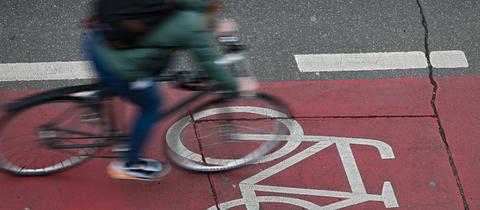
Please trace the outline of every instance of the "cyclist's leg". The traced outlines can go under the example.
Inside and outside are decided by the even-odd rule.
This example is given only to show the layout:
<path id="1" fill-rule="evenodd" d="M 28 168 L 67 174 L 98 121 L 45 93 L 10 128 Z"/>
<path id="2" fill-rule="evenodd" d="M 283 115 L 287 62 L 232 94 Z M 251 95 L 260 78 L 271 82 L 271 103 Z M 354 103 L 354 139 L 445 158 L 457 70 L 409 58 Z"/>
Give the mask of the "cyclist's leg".
<path id="1" fill-rule="evenodd" d="M 115 93 L 127 98 L 140 107 L 141 111 L 137 117 L 131 136 L 130 143 L 131 148 L 124 160 L 115 161 L 111 163 L 108 169 L 111 176 L 115 178 L 148 180 L 153 179 L 168 172 L 168 166 L 153 160 L 143 159 L 139 159 L 139 153 L 147 138 L 151 128 L 155 124 L 156 118 L 156 111 L 160 103 L 160 98 L 153 84 L 148 85 L 141 88 L 136 88 L 134 83 L 124 80 L 113 74 L 109 71 L 107 66 L 95 50 L 94 45 L 94 40 L 87 35 L 85 47 L 86 46 L 87 53 L 103 83 Z"/>
<path id="2" fill-rule="evenodd" d="M 87 53 L 95 68 L 95 69 L 101 80 L 106 86 L 114 92 L 122 96 L 127 98 L 141 108 L 141 112 L 137 118 L 132 132 L 131 133 L 130 146 L 131 148 L 126 157 L 127 161 L 136 162 L 139 158 L 139 153 L 143 144 L 148 136 L 148 134 L 155 121 L 155 114 L 160 102 L 160 98 L 152 83 L 148 84 L 146 87 L 140 88 L 131 87 L 130 82 L 120 79 L 109 71 L 108 68 L 94 48 L 95 42 L 93 32 L 87 34 L 85 46 Z"/>
<path id="3" fill-rule="evenodd" d="M 127 161 L 132 162 L 138 161 L 140 152 L 148 137 L 151 129 L 155 123 L 157 119 L 157 110 L 160 105 L 161 101 L 160 95 L 151 81 L 143 81 L 142 82 L 149 83 L 147 87 L 138 88 L 134 89 L 130 89 L 127 94 L 127 97 L 140 108 L 140 111 L 135 122 L 135 124 L 131 133 L 130 148 L 128 152 L 126 157 Z"/>
<path id="4" fill-rule="evenodd" d="M 169 166 L 164 163 L 148 159 L 140 158 L 141 149 L 145 144 L 151 129 L 157 120 L 157 109 L 160 103 L 160 97 L 153 83 L 147 87 L 139 88 L 133 88 L 132 83 L 120 80 L 112 75 L 114 77 L 109 77 L 109 82 L 114 84 L 113 88 L 115 92 L 127 98 L 140 108 L 139 114 L 137 115 L 133 129 L 130 134 L 130 147 L 124 159 L 112 162 L 109 167 L 109 173 L 113 178 L 145 180 L 154 180 L 162 176 L 167 174 L 169 170 Z"/>

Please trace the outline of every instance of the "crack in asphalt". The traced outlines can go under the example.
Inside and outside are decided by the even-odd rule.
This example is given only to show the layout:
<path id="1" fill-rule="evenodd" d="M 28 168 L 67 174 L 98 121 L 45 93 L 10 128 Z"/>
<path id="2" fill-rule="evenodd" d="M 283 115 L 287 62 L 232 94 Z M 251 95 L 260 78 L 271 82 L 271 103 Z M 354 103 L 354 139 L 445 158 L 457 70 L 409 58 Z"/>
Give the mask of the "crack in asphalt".
<path id="1" fill-rule="evenodd" d="M 200 140 L 198 130 L 196 125 L 197 125 L 196 121 L 194 120 L 193 113 L 190 113 L 190 116 L 194 131 L 196 140 L 198 141 L 198 144 L 202 158 L 202 160 L 206 165 L 206 161 L 201 139 Z M 211 174 L 207 173 L 207 177 L 212 194 L 213 199 L 217 210 L 220 210 L 218 197 L 213 181 Z"/>
<path id="2" fill-rule="evenodd" d="M 429 40 L 429 32 L 425 14 L 420 0 L 416 0 L 421 16 L 422 21 L 421 21 L 425 31 L 424 36 L 424 42 L 425 54 L 428 66 L 429 74 L 429 79 L 432 86 L 431 106 L 434 113 L 433 115 L 384 115 L 344 116 L 317 116 L 299 117 L 287 118 L 279 117 L 251 119 L 249 120 L 269 120 L 288 119 L 307 120 L 330 119 L 361 119 L 384 118 L 436 118 L 439 129 L 439 132 L 445 147 L 445 149 L 448 155 L 450 166 L 455 177 L 457 186 L 460 192 L 465 210 L 470 210 L 465 194 L 462 183 L 460 179 L 458 170 L 454 161 L 451 149 L 446 137 L 445 131 L 441 121 L 440 115 L 437 108 L 436 101 L 439 86 L 433 75 L 433 67 L 431 63 L 428 38 Z M 217 209 L 220 210 L 218 196 L 213 183 L 212 177 L 208 174 L 207 174 L 214 201 Z M 202 120 L 197 123 L 208 122 L 217 120 Z M 194 124 L 195 135 L 197 135 L 197 130 Z M 232 119 L 235 120 L 246 120 L 244 119 Z"/>
<path id="3" fill-rule="evenodd" d="M 448 155 L 451 168 L 456 179 L 457 186 L 459 189 L 463 202 L 465 210 L 469 210 L 468 202 L 467 202 L 463 187 L 459 175 L 458 170 L 454 161 L 451 149 L 448 143 L 445 132 L 440 117 L 436 104 L 437 93 L 439 88 L 438 84 L 433 75 L 433 67 L 431 63 L 430 56 L 429 41 L 428 43 L 429 33 L 428 26 L 421 2 L 421 0 L 416 0 L 418 6 L 421 14 L 422 20 L 422 24 L 424 28 L 425 32 L 424 43 L 425 51 L 425 55 L 427 60 L 429 72 L 429 76 L 430 82 L 433 87 L 432 93 L 431 104 L 436 119 L 439 127 L 439 131 L 446 150 Z"/>
<path id="4" fill-rule="evenodd" d="M 359 115 L 353 115 L 351 116 L 326 116 L 300 117 L 296 117 L 292 119 L 295 119 L 304 121 L 308 120 L 323 119 L 364 119 L 383 118 L 436 118 L 436 116 L 434 115 L 363 115 L 365 116 Z"/>

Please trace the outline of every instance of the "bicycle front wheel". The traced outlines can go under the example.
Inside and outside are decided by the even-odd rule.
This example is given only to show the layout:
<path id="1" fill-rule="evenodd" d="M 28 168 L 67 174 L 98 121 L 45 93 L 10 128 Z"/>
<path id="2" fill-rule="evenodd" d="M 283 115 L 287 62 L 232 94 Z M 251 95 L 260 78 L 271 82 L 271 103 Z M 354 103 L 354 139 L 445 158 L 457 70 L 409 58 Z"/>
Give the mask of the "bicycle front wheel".
<path id="1" fill-rule="evenodd" d="M 98 110 L 88 105 L 78 99 L 71 98 L 63 100 L 54 100 L 32 105 L 21 110 L 6 114 L 2 119 L 0 126 L 0 167 L 3 171 L 13 175 L 24 176 L 32 176 L 45 175 L 61 171 L 79 164 L 84 161 L 98 149 L 96 148 L 82 148 L 82 145 L 98 143 L 98 136 L 101 136 L 107 132 L 109 126 L 103 119 Z"/>
<path id="2" fill-rule="evenodd" d="M 168 153 L 171 160 L 178 165 L 186 169 L 201 172 L 209 172 L 224 171 L 241 167 L 260 159 L 277 148 L 281 142 L 285 141 L 289 134 L 288 124 L 291 117 L 289 111 L 279 100 L 267 95 L 258 93 L 250 96 L 245 95 L 232 99 L 214 99 L 193 110 L 192 114 L 185 116 L 172 125 L 168 130 L 166 136 L 168 147 Z"/>

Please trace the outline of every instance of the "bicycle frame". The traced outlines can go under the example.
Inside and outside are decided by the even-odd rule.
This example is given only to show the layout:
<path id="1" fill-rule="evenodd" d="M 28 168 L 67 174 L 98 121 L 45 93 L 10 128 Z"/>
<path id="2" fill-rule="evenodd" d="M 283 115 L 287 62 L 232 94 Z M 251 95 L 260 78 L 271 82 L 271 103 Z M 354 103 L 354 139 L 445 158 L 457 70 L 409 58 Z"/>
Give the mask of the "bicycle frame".
<path id="1" fill-rule="evenodd" d="M 2 109 L 7 113 L 13 113 L 46 101 L 77 100 L 90 106 L 95 107 L 98 112 L 101 108 L 100 105 L 106 98 L 119 96 L 110 91 L 100 82 L 97 83 L 67 87 L 55 89 L 25 97 L 15 102 L 6 105 Z M 157 120 L 164 118 L 173 114 L 184 108 L 193 102 L 211 93 L 223 89 L 218 85 L 213 85 L 197 86 L 201 83 L 206 84 L 207 77 L 197 77 L 193 82 L 187 81 L 176 85 L 178 88 L 190 91 L 196 91 L 197 93 L 177 103 L 164 111 L 156 112 Z M 102 143 L 84 144 L 74 144 L 62 145 L 54 142 L 62 141 L 62 138 L 46 138 L 46 145 L 53 149 L 69 149 L 96 148 L 107 147 L 124 140 L 128 136 L 118 136 L 112 135 L 104 136 L 100 136 L 70 129 L 50 127 L 46 126 L 46 132 L 57 131 L 80 135 L 85 135 L 85 137 L 77 137 L 76 140 L 83 139 L 110 139 L 110 141 Z M 178 82 L 179 78 L 178 74 L 167 74 L 165 75 L 160 75 L 154 78 L 154 82 Z M 113 119 L 111 131 L 116 131 L 115 119 Z M 224 97 L 226 94 L 220 94 L 220 97 Z"/>

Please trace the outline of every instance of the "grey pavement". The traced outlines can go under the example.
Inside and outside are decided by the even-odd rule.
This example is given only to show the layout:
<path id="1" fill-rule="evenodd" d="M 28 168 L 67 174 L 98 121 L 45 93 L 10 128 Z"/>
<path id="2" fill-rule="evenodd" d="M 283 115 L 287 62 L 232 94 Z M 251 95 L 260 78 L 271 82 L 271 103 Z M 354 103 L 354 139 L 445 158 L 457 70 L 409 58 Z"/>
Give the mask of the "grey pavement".
<path id="1" fill-rule="evenodd" d="M 249 56 L 258 77 L 263 81 L 327 80 L 334 79 L 360 79 L 410 77 L 423 77 L 428 75 L 429 69 L 420 69 L 380 71 L 311 73 L 299 73 L 294 57 L 295 54 L 363 53 L 374 52 L 425 51 L 425 29 L 422 23 L 422 14 L 416 0 L 404 0 L 344 1 L 328 0 L 324 1 L 308 0 L 297 1 L 281 0 L 250 1 L 242 0 L 226 0 L 222 16 L 236 20 L 239 24 L 243 40 L 249 47 Z M 79 27 L 81 20 L 89 15 L 88 11 L 91 1 L 53 0 L 28 1 L 24 0 L 5 0 L 0 3 L 0 63 L 70 61 L 83 60 L 80 42 L 83 29 Z M 480 9 L 479 3 L 475 1 L 420 0 L 427 23 L 428 33 L 428 46 L 430 50 L 464 50 L 470 64 L 470 68 L 436 70 L 436 75 L 478 75 L 478 66 L 480 23 L 476 17 Z M 66 85 L 72 82 L 30 82 L 19 84 L 15 82 L 1 83 L 1 87 L 20 88 L 24 85 L 28 87 L 35 87 L 45 85 Z M 188 69 L 193 67 L 187 59 L 180 58 L 176 65 L 176 69 Z"/>
<path id="2" fill-rule="evenodd" d="M 428 37 L 429 47 L 431 51 L 436 50 L 442 50 L 459 49 L 464 51 L 471 67 L 461 70 L 453 70 L 449 69 L 435 70 L 435 76 L 460 75 L 479 75 L 480 57 L 480 21 L 478 17 L 480 13 L 480 1 L 447 1 L 421 0 L 424 9 L 424 13 L 427 21 L 427 26 L 429 30 Z"/>

